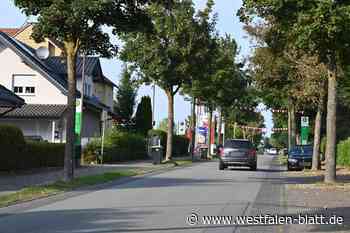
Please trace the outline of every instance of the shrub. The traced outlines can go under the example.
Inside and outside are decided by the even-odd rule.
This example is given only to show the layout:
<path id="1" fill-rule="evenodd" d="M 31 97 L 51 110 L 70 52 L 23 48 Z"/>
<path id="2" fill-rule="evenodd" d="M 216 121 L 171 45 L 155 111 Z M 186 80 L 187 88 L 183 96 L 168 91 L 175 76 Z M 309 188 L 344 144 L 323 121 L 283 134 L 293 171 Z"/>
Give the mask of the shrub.
<path id="1" fill-rule="evenodd" d="M 174 135 L 173 140 L 173 157 L 176 157 L 187 156 L 188 154 L 189 139 L 184 136 Z"/>
<path id="2" fill-rule="evenodd" d="M 20 169 L 28 169 L 46 167 L 63 167 L 64 163 L 65 144 L 52 143 L 44 142 L 40 142 L 28 141 L 26 145 L 25 151 L 21 159 Z"/>
<path id="3" fill-rule="evenodd" d="M 46 167 L 59 167 L 63 166 L 64 162 L 64 152 L 65 144 L 57 144 L 44 142 L 40 142 L 30 141 L 26 142 L 20 129 L 14 126 L 0 125 L 0 147 L 2 151 L 0 158 L 0 170 L 10 171 L 22 169 L 22 170 Z"/>
<path id="4" fill-rule="evenodd" d="M 346 166 L 350 166 L 350 138 L 346 139 L 348 140 L 341 141 L 338 143 L 337 148 L 337 164 L 340 165 Z"/>
<path id="5" fill-rule="evenodd" d="M 133 160 L 142 159 L 147 158 L 147 151 L 145 138 L 141 135 L 135 134 L 133 133 L 121 132 L 114 130 L 110 131 L 105 138 L 104 150 L 103 161 L 108 163 L 109 162 L 115 162 Z"/>
<path id="6" fill-rule="evenodd" d="M 137 132 L 145 136 L 147 136 L 147 134 L 150 129 L 152 129 L 152 123 L 153 125 L 152 118 L 152 111 L 151 98 L 148 96 L 143 96 L 140 103 L 138 105 L 135 117 L 136 128 Z"/>
<path id="7" fill-rule="evenodd" d="M 189 141 L 185 136 L 174 135 L 173 138 L 173 152 L 172 156 L 175 157 L 179 157 L 188 155 L 188 151 Z M 167 144 L 167 133 L 162 130 L 150 130 L 148 133 L 148 137 L 155 135 L 159 136 L 161 139 L 161 145 L 163 148 L 163 157 L 165 157 L 166 150 Z"/>
<path id="8" fill-rule="evenodd" d="M 84 147 L 83 152 L 83 157 L 84 163 L 90 164 L 92 162 L 97 162 L 97 156 L 99 152 L 100 154 L 101 148 L 101 140 L 99 139 L 94 139 L 91 141 Z"/>
<path id="9" fill-rule="evenodd" d="M 0 146 L 1 150 L 0 163 L 0 170 L 13 170 L 17 168 L 18 166 L 18 162 L 25 149 L 25 145 L 26 145 L 23 135 L 22 131 L 18 128 L 14 126 L 10 125 L 0 125 Z"/>

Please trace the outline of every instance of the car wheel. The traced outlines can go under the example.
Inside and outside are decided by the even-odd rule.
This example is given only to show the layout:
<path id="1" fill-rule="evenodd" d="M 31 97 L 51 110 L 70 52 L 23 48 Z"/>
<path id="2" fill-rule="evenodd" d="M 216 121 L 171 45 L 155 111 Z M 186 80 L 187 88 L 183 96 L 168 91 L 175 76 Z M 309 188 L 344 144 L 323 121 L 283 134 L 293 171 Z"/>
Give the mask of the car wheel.
<path id="1" fill-rule="evenodd" d="M 224 163 L 220 162 L 219 165 L 219 170 L 224 170 L 225 168 L 225 167 Z"/>

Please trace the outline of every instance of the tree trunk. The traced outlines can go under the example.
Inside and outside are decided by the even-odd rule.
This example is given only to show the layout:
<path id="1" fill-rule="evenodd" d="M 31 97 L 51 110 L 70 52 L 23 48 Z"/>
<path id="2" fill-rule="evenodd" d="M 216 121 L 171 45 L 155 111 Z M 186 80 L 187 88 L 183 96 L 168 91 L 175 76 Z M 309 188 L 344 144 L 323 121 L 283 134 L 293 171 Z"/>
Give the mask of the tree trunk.
<path id="1" fill-rule="evenodd" d="M 210 158 L 211 158 L 211 145 L 212 129 L 212 118 L 213 112 L 212 108 L 209 108 L 208 126 L 208 140 L 207 145 L 208 143 L 208 148 L 207 157 Z"/>
<path id="2" fill-rule="evenodd" d="M 288 112 L 288 151 L 291 150 L 292 146 L 291 131 L 291 114 L 290 107 L 289 105 Z"/>
<path id="3" fill-rule="evenodd" d="M 290 119 L 291 121 L 290 125 L 291 123 L 291 147 L 294 147 L 296 143 L 296 132 L 297 128 L 296 128 L 295 107 L 293 103 L 291 107 L 291 111 L 290 115 L 291 113 Z"/>
<path id="4" fill-rule="evenodd" d="M 312 170 L 314 170 L 315 171 L 320 169 L 320 147 L 321 133 L 322 115 L 322 109 L 321 102 L 318 107 L 318 108 L 315 121 L 314 138 L 313 154 L 312 165 Z"/>
<path id="5" fill-rule="evenodd" d="M 196 99 L 197 98 L 193 97 L 192 104 L 192 114 L 191 128 L 192 132 L 191 143 L 191 152 L 192 160 L 194 159 L 195 147 L 196 130 Z"/>
<path id="6" fill-rule="evenodd" d="M 67 65 L 68 87 L 68 95 L 66 115 L 67 119 L 66 124 L 66 143 L 65 147 L 64 168 L 64 181 L 71 181 L 74 176 L 74 167 L 73 162 L 74 158 L 75 134 L 75 119 L 76 97 L 76 59 L 77 53 L 75 47 L 75 43 L 70 42 L 65 43 L 65 47 L 67 55 Z"/>
<path id="7" fill-rule="evenodd" d="M 221 145 L 223 144 L 223 140 L 222 129 L 222 113 L 221 108 L 219 112 L 218 128 L 218 133 L 219 131 L 218 136 L 218 144 Z"/>
<path id="8" fill-rule="evenodd" d="M 168 124 L 167 141 L 166 156 L 165 161 L 170 161 L 172 158 L 172 153 L 174 126 L 174 96 L 172 92 L 172 90 L 167 90 L 166 92 L 168 99 Z"/>
<path id="9" fill-rule="evenodd" d="M 325 183 L 334 183 L 336 180 L 336 122 L 336 112 L 337 102 L 336 98 L 337 94 L 337 89 L 336 68 L 336 64 L 334 54 L 331 59 L 328 71 L 328 91 L 327 114 L 327 124 L 326 128 L 327 128 L 326 158 L 326 162 Z"/>

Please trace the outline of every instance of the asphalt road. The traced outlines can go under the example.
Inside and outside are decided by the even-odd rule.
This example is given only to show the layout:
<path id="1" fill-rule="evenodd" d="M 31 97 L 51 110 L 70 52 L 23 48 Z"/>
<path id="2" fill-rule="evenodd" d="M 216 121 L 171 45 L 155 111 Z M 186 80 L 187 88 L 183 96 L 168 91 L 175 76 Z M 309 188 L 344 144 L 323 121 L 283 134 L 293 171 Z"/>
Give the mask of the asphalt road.
<path id="1" fill-rule="evenodd" d="M 36 208 L 30 209 L 11 215 L 0 215 L 0 233 L 7 233 L 99 233 L 126 232 L 146 232 L 150 233 L 173 232 L 193 233 L 206 232 L 218 232 L 222 233 L 231 232 L 285 232 L 281 226 L 223 225 L 206 225 L 201 222 L 201 216 L 245 216 L 261 214 L 284 214 L 283 199 L 284 186 L 278 181 L 281 174 L 276 166 L 272 164 L 272 157 L 260 155 L 258 162 L 258 171 L 251 171 L 247 169 L 234 169 L 222 171 L 218 171 L 218 162 L 198 163 L 192 167 L 180 168 L 163 173 L 149 176 L 126 183 L 68 198 Z M 186 219 L 192 212 L 197 214 L 199 222 L 191 226 Z"/>

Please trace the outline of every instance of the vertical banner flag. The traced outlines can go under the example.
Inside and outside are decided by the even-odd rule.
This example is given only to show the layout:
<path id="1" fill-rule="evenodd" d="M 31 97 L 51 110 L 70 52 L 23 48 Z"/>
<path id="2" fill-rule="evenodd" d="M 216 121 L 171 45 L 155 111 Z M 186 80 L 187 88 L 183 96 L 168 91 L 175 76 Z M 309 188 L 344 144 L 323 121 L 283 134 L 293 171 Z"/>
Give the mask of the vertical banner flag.
<path id="1" fill-rule="evenodd" d="M 301 144 L 304 145 L 308 144 L 309 125 L 309 117 L 307 117 L 303 116 L 302 118 L 301 116 Z"/>
<path id="2" fill-rule="evenodd" d="M 75 122 L 75 128 L 76 140 L 75 142 L 76 146 L 80 146 L 81 144 L 81 138 L 82 118 L 82 100 L 81 98 L 77 98 L 76 101 L 76 105 Z"/>

